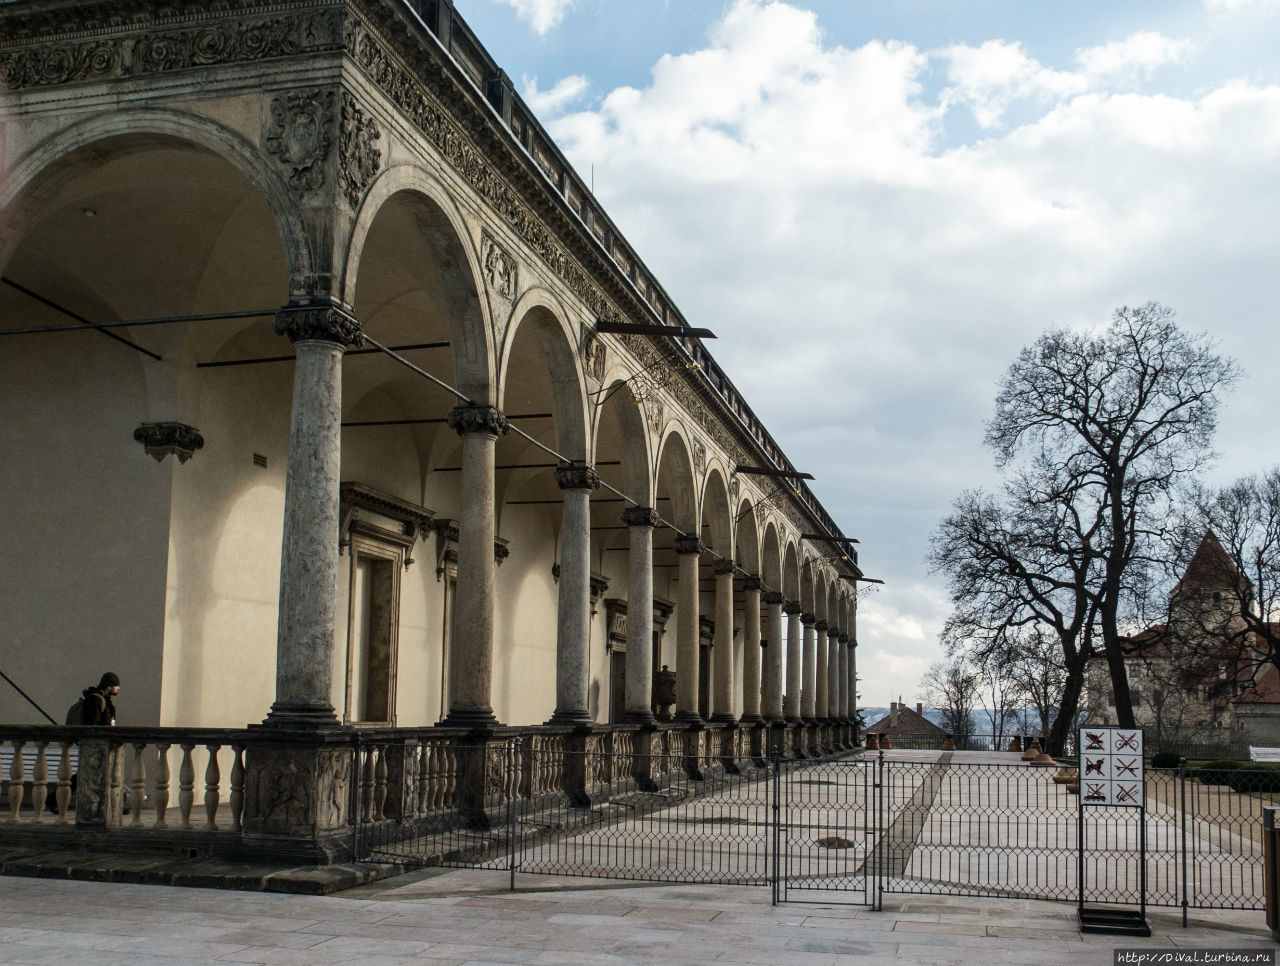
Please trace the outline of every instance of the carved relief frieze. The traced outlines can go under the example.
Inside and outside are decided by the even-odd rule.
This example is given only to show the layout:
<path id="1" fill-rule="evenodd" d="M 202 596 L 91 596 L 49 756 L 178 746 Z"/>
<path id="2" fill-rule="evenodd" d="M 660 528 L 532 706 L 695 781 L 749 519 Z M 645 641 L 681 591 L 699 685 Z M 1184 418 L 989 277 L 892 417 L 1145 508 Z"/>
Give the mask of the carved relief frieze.
<path id="1" fill-rule="evenodd" d="M 9 90 L 16 91 L 73 82 L 92 81 L 259 60 L 331 46 L 340 39 L 341 14 L 337 11 L 241 20 L 86 40 L 67 39 L 0 53 L 0 79 Z M 60 11 L 25 25 L 19 17 L 5 24 L 10 40 L 32 35 L 34 39 L 75 31 L 81 34 L 94 26 L 79 5 L 67 5 Z M 119 27 L 121 10 L 117 9 L 98 28 Z M 206 5 L 193 5 L 191 15 L 208 15 Z M 50 16 L 64 19 L 46 23 Z"/>
<path id="2" fill-rule="evenodd" d="M 699 440 L 695 439 L 692 444 L 692 452 L 694 467 L 699 478 L 705 471 L 707 459 L 707 450 L 705 444 Z"/>
<path id="3" fill-rule="evenodd" d="M 288 172 L 288 185 L 296 195 L 303 196 L 325 185 L 327 163 L 332 148 L 335 92 L 331 90 L 292 92 L 272 98 L 269 107 L 269 117 L 263 140 L 264 149 L 279 160 Z"/>
<path id="4" fill-rule="evenodd" d="M 342 114 L 339 135 L 339 169 L 343 191 L 353 209 L 357 207 L 367 188 L 380 169 L 382 153 L 375 144 L 382 136 L 375 119 L 363 111 L 352 95 L 344 91 L 342 95 Z"/>
<path id="5" fill-rule="evenodd" d="M 507 301 L 512 301 L 518 293 L 518 268 L 516 260 L 487 230 L 483 230 L 481 238 L 481 251 L 483 268 L 486 282 L 490 290 Z"/>

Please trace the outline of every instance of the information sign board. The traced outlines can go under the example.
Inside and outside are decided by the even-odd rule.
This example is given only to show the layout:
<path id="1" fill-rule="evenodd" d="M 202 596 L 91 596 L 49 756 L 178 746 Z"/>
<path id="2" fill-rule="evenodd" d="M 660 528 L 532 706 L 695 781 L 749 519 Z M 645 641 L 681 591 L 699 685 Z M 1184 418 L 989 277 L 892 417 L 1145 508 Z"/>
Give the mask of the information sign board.
<path id="1" fill-rule="evenodd" d="M 1080 730 L 1079 739 L 1080 773 L 1079 777 L 1081 802 L 1085 806 L 1144 807 L 1144 793 L 1143 732 L 1139 729 L 1085 727 Z"/>

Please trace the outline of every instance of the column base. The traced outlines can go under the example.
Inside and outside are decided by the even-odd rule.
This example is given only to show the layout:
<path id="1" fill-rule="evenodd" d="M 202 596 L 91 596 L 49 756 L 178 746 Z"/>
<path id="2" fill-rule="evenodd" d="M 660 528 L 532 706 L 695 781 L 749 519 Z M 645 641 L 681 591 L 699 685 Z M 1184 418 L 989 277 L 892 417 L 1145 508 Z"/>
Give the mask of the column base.
<path id="1" fill-rule="evenodd" d="M 310 731 L 333 730 L 339 729 L 341 725 L 332 706 L 287 705 L 278 703 L 273 705 L 266 719 L 260 725 L 250 725 L 251 728 L 274 728 Z"/>
<path id="2" fill-rule="evenodd" d="M 658 719 L 651 712 L 647 711 L 625 711 L 622 718 L 622 723 L 649 726 L 656 724 Z"/>
<path id="3" fill-rule="evenodd" d="M 714 723 L 731 724 L 737 723 L 737 719 L 730 712 L 717 712 L 712 714 L 710 721 Z"/>
<path id="4" fill-rule="evenodd" d="M 570 726 L 574 727 L 589 726 L 595 723 L 586 710 L 562 711 L 557 709 L 553 714 L 544 724 L 548 726 Z"/>
<path id="5" fill-rule="evenodd" d="M 694 711 L 677 711 L 674 716 L 675 721 L 688 724 L 704 724 L 703 720 L 698 712 Z"/>
<path id="6" fill-rule="evenodd" d="M 483 729 L 487 730 L 501 726 L 493 712 L 489 707 L 482 709 L 465 709 L 451 710 L 443 720 L 435 726 L 439 727 Z"/>
<path id="7" fill-rule="evenodd" d="M 761 723 L 765 721 L 764 717 L 758 714 L 754 714 L 750 715 L 744 714 L 739 720 L 740 723 L 748 725 Z"/>

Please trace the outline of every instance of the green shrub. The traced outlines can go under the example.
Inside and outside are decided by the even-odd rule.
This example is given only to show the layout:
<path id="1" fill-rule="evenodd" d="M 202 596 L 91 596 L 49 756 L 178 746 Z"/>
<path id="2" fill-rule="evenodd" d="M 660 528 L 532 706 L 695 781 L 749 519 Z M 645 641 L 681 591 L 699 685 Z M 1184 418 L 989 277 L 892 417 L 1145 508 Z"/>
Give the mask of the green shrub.
<path id="1" fill-rule="evenodd" d="M 1230 772 L 1240 769 L 1243 763 L 1235 760 L 1218 760 L 1207 762 L 1198 769 L 1195 776 L 1201 783 L 1209 785 L 1227 784 Z"/>
<path id="2" fill-rule="evenodd" d="M 1245 792 L 1280 793 L 1280 763 L 1268 762 L 1247 762 L 1240 769 L 1230 772 L 1226 778 L 1226 784 L 1237 792 Z"/>
<path id="3" fill-rule="evenodd" d="M 1158 769 L 1177 768 L 1182 757 L 1178 752 L 1163 751 L 1154 755 L 1151 760 L 1151 767 Z"/>

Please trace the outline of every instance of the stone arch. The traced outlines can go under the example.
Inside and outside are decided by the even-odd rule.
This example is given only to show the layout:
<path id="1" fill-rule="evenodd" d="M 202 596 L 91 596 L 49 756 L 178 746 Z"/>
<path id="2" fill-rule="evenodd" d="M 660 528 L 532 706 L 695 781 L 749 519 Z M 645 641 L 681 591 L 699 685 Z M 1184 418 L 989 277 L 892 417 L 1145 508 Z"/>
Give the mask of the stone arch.
<path id="1" fill-rule="evenodd" d="M 788 541 L 784 552 L 781 578 L 782 584 L 782 592 L 787 600 L 799 603 L 801 599 L 800 574 L 800 566 L 797 547 L 794 541 Z"/>
<path id="2" fill-rule="evenodd" d="M 508 388 L 517 375 L 509 367 L 519 334 L 534 334 L 547 361 L 555 409 L 556 447 L 562 455 L 575 460 L 585 460 L 588 456 L 588 415 L 585 378 L 576 350 L 574 335 L 561 306 L 546 290 L 538 288 L 523 292 L 513 309 L 499 359 L 498 382 L 498 407 L 505 408 Z"/>
<path id="3" fill-rule="evenodd" d="M 760 532 L 755 507 L 748 499 L 743 498 L 736 509 L 734 518 L 735 530 L 735 545 L 734 554 L 741 567 L 749 573 L 760 575 L 762 568 L 762 559 L 759 536 Z"/>
<path id="4" fill-rule="evenodd" d="M 657 469 L 655 476 L 655 488 L 660 487 L 665 481 L 670 488 L 672 503 L 672 522 L 681 532 L 698 533 L 698 504 L 691 458 L 683 429 L 674 421 L 667 426 L 658 448 Z"/>
<path id="5" fill-rule="evenodd" d="M 656 459 L 651 459 L 650 440 L 642 404 L 629 389 L 631 374 L 620 366 L 614 366 L 606 373 L 599 389 L 591 394 L 594 411 L 591 421 L 591 458 L 593 462 L 602 462 L 605 449 L 616 449 L 622 461 L 622 488 L 629 499 L 642 506 L 652 506 L 655 498 L 654 488 Z"/>
<path id="6" fill-rule="evenodd" d="M 350 304 L 356 304 L 357 284 L 369 235 L 377 220 L 396 204 L 404 204 L 433 253 L 438 279 L 434 279 L 444 303 L 445 324 L 451 337 L 455 387 L 477 405 L 496 405 L 497 393 L 495 337 L 484 288 L 480 257 L 472 242 L 464 217 L 447 191 L 425 168 L 409 163 L 392 166 L 377 177 L 366 194 L 351 230 L 342 271 L 342 297 Z"/>
<path id="7" fill-rule="evenodd" d="M 184 112 L 146 108 L 120 110 L 78 121 L 73 127 L 46 138 L 20 158 L 0 188 L 0 210 L 9 211 L 9 222 L 0 251 L 0 266 L 6 265 L 22 236 L 26 215 L 62 186 L 66 170 L 84 155 L 100 162 L 104 152 L 128 152 L 161 142 L 205 151 L 231 164 L 259 191 L 274 219 L 282 242 L 287 270 L 294 286 L 314 275 L 314 259 L 305 225 L 281 172 L 257 148 L 238 133 L 213 120 Z"/>
<path id="8" fill-rule="evenodd" d="M 727 559 L 733 559 L 734 549 L 734 530 L 731 511 L 728 499 L 728 487 L 720 468 L 715 468 L 708 471 L 703 483 L 700 502 L 701 508 L 702 531 L 706 533 L 708 538 L 705 542 L 720 556 Z"/>
<path id="9" fill-rule="evenodd" d="M 777 529 L 771 520 L 765 527 L 761 556 L 761 565 L 760 574 L 770 590 L 779 592 L 783 590 L 782 560 Z"/>

